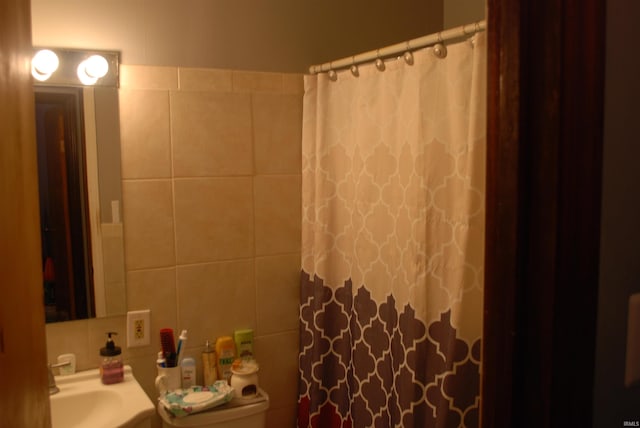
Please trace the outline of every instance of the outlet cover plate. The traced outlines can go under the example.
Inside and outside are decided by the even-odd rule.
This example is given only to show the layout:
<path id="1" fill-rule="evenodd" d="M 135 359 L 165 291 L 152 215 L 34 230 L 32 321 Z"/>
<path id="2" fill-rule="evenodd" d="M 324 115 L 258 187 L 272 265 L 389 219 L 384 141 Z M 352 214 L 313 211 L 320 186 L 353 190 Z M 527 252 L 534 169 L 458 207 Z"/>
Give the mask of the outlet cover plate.
<path id="1" fill-rule="evenodd" d="M 145 310 L 131 311 L 127 312 L 127 348 L 146 346 L 150 345 L 150 309 Z"/>

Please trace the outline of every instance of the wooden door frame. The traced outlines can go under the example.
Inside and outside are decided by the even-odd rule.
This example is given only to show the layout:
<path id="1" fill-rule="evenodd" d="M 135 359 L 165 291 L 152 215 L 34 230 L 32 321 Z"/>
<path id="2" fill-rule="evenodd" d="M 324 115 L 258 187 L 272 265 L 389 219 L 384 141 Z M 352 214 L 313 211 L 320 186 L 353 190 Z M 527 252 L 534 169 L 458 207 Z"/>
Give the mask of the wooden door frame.
<path id="1" fill-rule="evenodd" d="M 533 1 L 488 0 L 488 111 L 486 238 L 484 331 L 483 335 L 482 426 L 486 428 L 592 426 L 593 388 L 599 257 L 601 164 L 602 158 L 605 19 L 605 0 Z"/>
<path id="2" fill-rule="evenodd" d="M 50 426 L 50 407 L 48 391 L 47 358 L 42 289 L 42 273 L 40 244 L 37 169 L 34 118 L 34 99 L 30 69 L 30 59 L 32 54 L 30 5 L 28 0 L 4 0 L 0 6 L 0 88 L 0 134 L 3 140 L 0 149 L 0 199 L 5 204 L 0 212 L 0 270 L 2 277 L 0 285 L 0 377 L 3 386 L 0 390 L 0 424 L 18 428 L 29 427 L 37 428 Z"/>

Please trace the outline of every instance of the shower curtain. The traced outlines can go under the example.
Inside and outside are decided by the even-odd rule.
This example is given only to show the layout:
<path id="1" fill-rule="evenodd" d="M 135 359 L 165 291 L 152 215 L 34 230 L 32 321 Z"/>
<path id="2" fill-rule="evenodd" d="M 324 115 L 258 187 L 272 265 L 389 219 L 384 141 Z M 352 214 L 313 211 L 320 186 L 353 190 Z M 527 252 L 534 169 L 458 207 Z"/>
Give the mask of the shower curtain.
<path id="1" fill-rule="evenodd" d="M 480 364 L 483 302 L 486 48 L 484 32 L 447 47 L 447 57 L 438 58 L 431 47 L 413 53 L 412 61 L 401 58 L 387 62 L 384 72 L 371 65 L 360 66 L 358 72 L 342 71 L 334 81 L 326 74 L 306 76 L 303 117 L 303 188 L 298 427 L 478 427 L 479 410 Z"/>

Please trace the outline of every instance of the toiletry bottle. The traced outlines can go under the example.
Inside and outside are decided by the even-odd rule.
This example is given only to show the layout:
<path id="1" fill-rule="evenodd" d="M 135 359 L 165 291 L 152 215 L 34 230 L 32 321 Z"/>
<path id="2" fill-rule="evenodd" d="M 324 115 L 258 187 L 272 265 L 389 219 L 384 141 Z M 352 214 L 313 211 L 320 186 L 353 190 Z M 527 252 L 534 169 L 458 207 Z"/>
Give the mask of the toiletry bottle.
<path id="1" fill-rule="evenodd" d="M 185 389 L 189 388 L 196 384 L 196 367 L 195 360 L 190 357 L 186 357 L 182 359 L 181 364 L 182 388 Z"/>
<path id="2" fill-rule="evenodd" d="M 254 359 L 253 352 L 253 329 L 245 329 L 243 330 L 237 330 L 234 332 L 234 336 L 238 357 L 244 360 L 250 360 Z"/>
<path id="3" fill-rule="evenodd" d="M 235 359 L 235 344 L 233 338 L 229 336 L 222 336 L 217 339 L 216 343 L 217 365 L 218 377 L 227 381 L 228 383 L 232 374 L 231 369 L 233 362 Z"/>
<path id="4" fill-rule="evenodd" d="M 158 352 L 156 364 L 158 368 L 162 368 L 166 367 L 166 359 L 165 359 L 162 351 L 161 351 L 159 352 Z"/>
<path id="5" fill-rule="evenodd" d="M 104 348 L 99 349 L 102 360 L 100 366 L 100 376 L 103 384 L 112 384 L 124 381 L 124 369 L 121 354 L 121 348 L 115 345 L 111 336 L 118 334 L 115 332 L 107 332 L 108 338 Z"/>
<path id="6" fill-rule="evenodd" d="M 208 339 L 205 344 L 205 349 L 202 354 L 203 373 L 204 373 L 203 379 L 205 387 L 211 385 L 217 380 L 216 354 L 211 345 Z"/>

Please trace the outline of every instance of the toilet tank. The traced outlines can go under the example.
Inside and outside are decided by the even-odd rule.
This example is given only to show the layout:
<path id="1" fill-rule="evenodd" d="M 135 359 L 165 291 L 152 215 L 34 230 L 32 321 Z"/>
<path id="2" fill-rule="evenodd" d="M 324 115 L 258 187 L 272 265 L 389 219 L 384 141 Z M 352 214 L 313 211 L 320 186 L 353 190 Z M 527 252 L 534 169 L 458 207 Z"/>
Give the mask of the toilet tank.
<path id="1" fill-rule="evenodd" d="M 156 410 L 162 419 L 162 424 L 163 428 L 183 427 L 200 428 L 264 428 L 266 421 L 266 412 L 269 407 L 269 397 L 262 389 L 258 388 L 258 393 L 255 397 L 247 398 L 235 398 L 228 403 L 207 411 L 190 415 L 182 418 L 177 418 L 168 413 L 160 402 Z"/>

